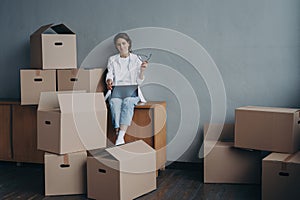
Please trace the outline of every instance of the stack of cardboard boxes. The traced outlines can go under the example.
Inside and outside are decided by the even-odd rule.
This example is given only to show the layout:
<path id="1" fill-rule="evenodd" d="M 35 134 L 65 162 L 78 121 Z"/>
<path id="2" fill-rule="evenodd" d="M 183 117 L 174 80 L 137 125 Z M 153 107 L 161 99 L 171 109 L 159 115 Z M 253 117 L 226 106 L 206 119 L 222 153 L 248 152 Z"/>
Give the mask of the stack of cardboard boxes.
<path id="1" fill-rule="evenodd" d="M 210 130 L 211 136 L 206 136 L 205 144 L 206 153 L 204 159 L 204 182 L 209 183 L 262 183 L 262 199 L 293 199 L 300 196 L 300 193 L 297 187 L 300 185 L 300 152 L 298 152 L 300 147 L 300 109 L 281 108 L 246 106 L 235 109 L 235 125 L 229 126 L 218 125 L 218 129 L 214 130 L 214 125 L 210 125 Z M 220 138 L 221 141 L 214 142 L 216 137 L 212 136 L 223 129 Z M 233 140 L 232 135 L 227 135 L 234 132 L 234 140 L 229 143 L 224 143 L 224 133 L 227 133 L 226 139 Z M 261 157 L 265 154 L 269 154 L 267 157 Z M 211 142 L 208 138 L 214 138 Z M 206 135 L 207 128 L 204 129 Z"/>
<path id="2" fill-rule="evenodd" d="M 44 151 L 45 175 L 45 195 L 62 195 L 85 194 L 88 190 L 88 197 L 98 199 L 132 199 L 156 189 L 156 155 L 154 150 L 143 141 L 139 141 L 116 147 L 107 148 L 107 109 L 103 94 L 104 84 L 103 85 L 104 70 L 100 68 L 92 69 L 77 69 L 76 36 L 69 28 L 62 24 L 54 26 L 52 24 L 41 27 L 30 36 L 31 58 L 31 66 L 39 69 L 24 69 L 20 71 L 21 79 L 21 105 L 38 105 L 37 114 L 37 148 Z M 111 157 L 104 156 L 108 153 L 112 154 Z M 90 182 L 87 187 L 87 177 Z M 111 192 L 107 192 L 112 190 L 111 186 L 115 189 Z M 108 187 L 108 189 L 99 190 Z"/>
<path id="3" fill-rule="evenodd" d="M 299 198 L 300 194 L 298 187 L 300 184 L 300 156 L 299 152 L 300 144 L 300 109 L 280 108 L 247 106 L 245 107 L 237 108 L 235 112 L 235 146 L 239 147 L 273 152 L 262 160 L 262 199 L 292 199 Z"/>
<path id="4" fill-rule="evenodd" d="M 103 68 L 99 68 L 77 69 L 77 57 L 76 38 L 76 34 L 63 24 L 55 25 L 50 24 L 41 27 L 30 36 L 30 61 L 31 69 L 20 69 L 21 91 L 21 105 L 37 105 L 39 102 L 40 93 L 47 91 L 85 90 L 88 92 L 104 92 L 103 82 L 105 69 Z"/>

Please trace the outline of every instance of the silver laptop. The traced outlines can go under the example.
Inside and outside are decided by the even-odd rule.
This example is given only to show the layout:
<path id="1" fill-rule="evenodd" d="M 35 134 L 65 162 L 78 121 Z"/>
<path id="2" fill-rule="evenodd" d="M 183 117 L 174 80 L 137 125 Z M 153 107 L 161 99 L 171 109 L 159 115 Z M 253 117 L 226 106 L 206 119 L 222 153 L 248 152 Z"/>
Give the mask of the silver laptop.
<path id="1" fill-rule="evenodd" d="M 127 97 L 137 97 L 138 95 L 138 85 L 122 85 L 118 86 L 113 86 L 111 97 L 112 98 L 119 98 L 123 99 Z"/>

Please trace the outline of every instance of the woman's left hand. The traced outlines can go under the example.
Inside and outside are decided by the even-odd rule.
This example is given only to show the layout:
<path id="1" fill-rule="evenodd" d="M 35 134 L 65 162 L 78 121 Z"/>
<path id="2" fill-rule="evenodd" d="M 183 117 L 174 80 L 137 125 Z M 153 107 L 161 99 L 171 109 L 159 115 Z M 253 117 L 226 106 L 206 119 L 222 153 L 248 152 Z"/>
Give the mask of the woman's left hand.
<path id="1" fill-rule="evenodd" d="M 141 67 L 142 72 L 143 71 L 148 67 L 148 63 L 149 62 L 146 61 L 142 62 Z"/>

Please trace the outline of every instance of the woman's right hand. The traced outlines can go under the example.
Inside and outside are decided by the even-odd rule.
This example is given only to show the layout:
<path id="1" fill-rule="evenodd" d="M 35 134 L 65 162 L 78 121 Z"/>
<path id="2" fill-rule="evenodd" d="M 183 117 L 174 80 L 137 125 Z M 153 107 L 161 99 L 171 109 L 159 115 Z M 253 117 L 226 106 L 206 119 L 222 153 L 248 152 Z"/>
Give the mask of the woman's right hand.
<path id="1" fill-rule="evenodd" d="M 113 81 L 110 79 L 109 79 L 106 81 L 107 87 L 108 90 L 112 90 Z"/>

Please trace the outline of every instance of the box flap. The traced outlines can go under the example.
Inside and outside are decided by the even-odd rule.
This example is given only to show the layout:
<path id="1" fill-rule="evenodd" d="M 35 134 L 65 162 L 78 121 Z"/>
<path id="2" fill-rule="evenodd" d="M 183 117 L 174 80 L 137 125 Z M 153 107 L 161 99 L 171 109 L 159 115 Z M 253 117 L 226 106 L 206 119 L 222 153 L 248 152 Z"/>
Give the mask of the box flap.
<path id="1" fill-rule="evenodd" d="M 116 158 L 120 163 L 120 168 L 123 172 L 134 173 L 143 173 L 153 171 L 157 170 L 156 169 L 156 158 L 155 160 L 156 151 L 147 144 L 142 140 L 137 141 L 118 146 L 109 148 L 105 150 L 108 152 Z"/>
<path id="2" fill-rule="evenodd" d="M 288 158 L 291 154 L 279 153 L 271 153 L 271 154 L 264 158 L 263 161 L 270 161 L 281 162 Z"/>
<path id="3" fill-rule="evenodd" d="M 298 153 L 291 154 L 277 153 L 272 153 L 263 159 L 263 161 L 271 161 L 276 162 L 291 163 L 295 163 L 300 164 L 300 151 L 296 152 Z"/>
<path id="4" fill-rule="evenodd" d="M 41 92 L 40 97 L 38 108 L 38 110 L 49 110 L 60 109 L 60 105 L 58 99 L 58 94 L 73 93 L 84 92 L 86 91 L 58 91 L 60 92 L 55 91 L 52 91 L 48 92 Z"/>
<path id="5" fill-rule="evenodd" d="M 42 26 L 32 34 L 31 33 L 32 37 L 34 35 L 39 35 L 46 31 L 48 29 L 54 24 L 52 23 L 50 24 L 49 24 Z"/>
<path id="6" fill-rule="evenodd" d="M 294 154 L 293 155 L 289 161 L 286 162 L 291 163 L 295 163 L 300 164 L 300 151 Z"/>
<path id="7" fill-rule="evenodd" d="M 93 112 L 106 111 L 106 106 L 103 93 L 84 93 L 80 92 L 82 93 L 68 93 L 58 94 L 58 99 L 60 108 L 62 113 L 72 113 L 89 112 Z"/>
<path id="8" fill-rule="evenodd" d="M 91 150 L 87 150 L 88 156 L 91 157 L 95 157 L 102 156 L 102 154 L 108 154 L 108 151 L 107 153 L 105 146 L 104 148 L 100 148 Z"/>
<path id="9" fill-rule="evenodd" d="M 40 97 L 40 98 L 38 106 L 38 110 L 47 110 L 60 108 L 59 107 L 57 96 L 57 92 L 41 92 Z"/>
<path id="10" fill-rule="evenodd" d="M 256 111 L 269 112 L 290 113 L 294 113 L 299 111 L 300 109 L 298 108 L 288 108 L 272 107 L 268 107 L 252 106 L 244 106 L 246 107 L 242 107 L 235 109 L 237 110 L 241 110 Z"/>
<path id="11" fill-rule="evenodd" d="M 66 25 L 62 24 L 57 24 L 59 25 L 55 25 L 50 28 L 53 30 L 58 34 L 75 34 L 74 32 L 69 29 Z"/>
<path id="12" fill-rule="evenodd" d="M 122 145 L 109 148 L 106 149 L 106 152 L 107 151 L 120 161 L 129 160 L 132 158 L 136 157 L 137 154 L 143 154 L 152 153 L 156 151 L 143 141 L 142 140 L 138 140 L 138 141 L 133 142 Z"/>
<path id="13" fill-rule="evenodd" d="M 108 160 L 113 161 L 117 161 L 117 159 L 108 152 L 107 153 L 106 148 L 100 148 L 102 149 L 91 150 L 87 151 L 89 152 L 89 156 L 87 157 L 92 157 L 96 159 L 103 164 L 105 164 L 105 161 Z M 109 167 L 111 166 L 109 165 L 108 165 Z"/>

